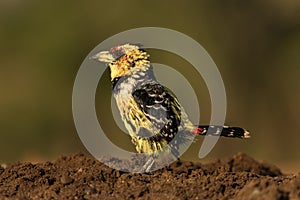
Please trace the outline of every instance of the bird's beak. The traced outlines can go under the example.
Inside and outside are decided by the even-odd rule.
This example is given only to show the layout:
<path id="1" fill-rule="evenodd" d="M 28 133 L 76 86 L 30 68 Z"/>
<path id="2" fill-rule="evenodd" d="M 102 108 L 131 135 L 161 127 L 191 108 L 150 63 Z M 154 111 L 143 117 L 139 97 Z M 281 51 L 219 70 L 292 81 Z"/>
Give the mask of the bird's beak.
<path id="1" fill-rule="evenodd" d="M 102 51 L 100 52 L 95 55 L 91 57 L 90 58 L 90 59 L 95 60 L 102 62 L 109 63 L 113 62 L 115 60 L 112 55 L 109 51 Z"/>

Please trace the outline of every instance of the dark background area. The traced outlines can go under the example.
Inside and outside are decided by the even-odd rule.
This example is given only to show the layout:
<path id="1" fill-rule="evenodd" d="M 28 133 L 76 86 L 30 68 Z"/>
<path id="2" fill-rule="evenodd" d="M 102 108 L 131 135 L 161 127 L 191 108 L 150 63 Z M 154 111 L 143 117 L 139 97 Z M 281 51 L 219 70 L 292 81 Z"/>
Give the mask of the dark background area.
<path id="1" fill-rule="evenodd" d="M 243 1 L 232 0 L 224 2 L 219 0 L 203 1 L 93 1 L 13 1 L 0 1 L 0 123 L 0 162 L 29 161 L 40 161 L 52 159 L 62 154 L 85 151 L 77 135 L 72 116 L 72 88 L 77 71 L 87 55 L 94 47 L 107 38 L 120 32 L 133 28 L 150 26 L 170 28 L 188 35 L 197 41 L 206 49 L 217 65 L 222 75 L 226 89 L 228 102 L 226 123 L 245 127 L 251 131 L 253 137 L 248 140 L 239 140 L 221 139 L 206 159 L 220 158 L 242 151 L 259 160 L 265 160 L 273 163 L 288 171 L 293 170 L 300 166 L 299 135 L 300 125 L 299 121 L 300 103 L 299 80 L 300 66 L 299 56 L 300 48 L 300 2 L 296 0 L 271 0 L 261 1 L 257 0 Z M 210 110 L 208 92 L 194 84 L 198 98 L 208 99 L 203 101 L 204 105 L 200 105 L 203 124 L 208 122 Z M 153 51 L 152 60 L 177 67 L 181 61 L 174 55 Z M 131 146 L 130 141 L 125 134 L 118 134 L 115 126 L 111 123 L 112 140 L 124 142 L 119 146 Z M 196 160 L 199 148 L 203 139 L 198 139 L 184 156 L 184 159 Z M 110 88 L 108 77 L 103 83 L 105 88 Z M 102 92 L 98 92 L 96 100 L 101 99 Z"/>

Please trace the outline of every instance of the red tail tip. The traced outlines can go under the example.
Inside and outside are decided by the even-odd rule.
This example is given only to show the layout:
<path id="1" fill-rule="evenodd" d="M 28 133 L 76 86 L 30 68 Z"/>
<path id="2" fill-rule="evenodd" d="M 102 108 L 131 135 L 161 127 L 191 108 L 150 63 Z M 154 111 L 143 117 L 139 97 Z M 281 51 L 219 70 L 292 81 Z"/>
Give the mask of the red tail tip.
<path id="1" fill-rule="evenodd" d="M 204 128 L 197 127 L 199 128 L 196 128 L 192 130 L 191 131 L 192 134 L 197 135 L 201 135 L 202 131 L 203 133 Z"/>

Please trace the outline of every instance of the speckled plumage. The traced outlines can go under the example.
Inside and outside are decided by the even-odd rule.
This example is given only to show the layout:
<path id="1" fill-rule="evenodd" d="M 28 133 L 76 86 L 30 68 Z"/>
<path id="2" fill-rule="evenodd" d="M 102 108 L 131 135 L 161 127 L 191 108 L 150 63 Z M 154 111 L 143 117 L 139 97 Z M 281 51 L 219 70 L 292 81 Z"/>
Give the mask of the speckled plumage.
<path id="1" fill-rule="evenodd" d="M 174 94 L 156 80 L 149 59 L 150 55 L 137 45 L 125 44 L 110 49 L 110 51 L 102 51 L 93 57 L 102 62 L 108 63 L 110 68 L 111 80 L 113 87 L 113 94 L 122 119 L 132 139 L 138 153 L 156 154 L 169 144 L 178 132 L 185 132 L 183 141 L 193 139 L 193 135 L 206 135 L 209 127 L 216 132 L 211 133 L 211 135 L 216 135 L 220 134 L 220 136 L 245 138 L 249 137 L 249 133 L 243 129 L 235 127 L 205 126 L 194 126 L 189 120 L 187 115 Z M 178 143 L 176 142 L 169 147 L 174 156 L 178 156 Z"/>
<path id="2" fill-rule="evenodd" d="M 176 97 L 163 86 L 157 82 L 153 74 L 152 66 L 147 62 L 143 62 L 142 65 L 136 64 L 136 70 L 132 73 L 113 79 L 113 93 L 122 119 L 132 139 L 132 141 L 136 147 L 137 152 L 142 153 L 156 153 L 161 150 L 174 138 L 178 131 L 181 131 L 185 125 L 193 126 L 185 115 L 182 115 L 182 109 Z M 187 123 L 185 124 L 181 123 L 183 117 L 187 118 L 182 121 Z M 175 146 L 170 146 L 176 150 L 179 147 Z"/>

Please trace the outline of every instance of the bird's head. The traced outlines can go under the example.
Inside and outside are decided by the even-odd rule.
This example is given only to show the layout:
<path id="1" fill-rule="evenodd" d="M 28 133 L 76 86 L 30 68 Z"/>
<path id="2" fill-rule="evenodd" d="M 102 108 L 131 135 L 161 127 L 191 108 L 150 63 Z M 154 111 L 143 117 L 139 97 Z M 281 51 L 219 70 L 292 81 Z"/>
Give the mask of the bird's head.
<path id="1" fill-rule="evenodd" d="M 108 51 L 102 51 L 93 56 L 92 59 L 98 60 L 98 61 L 106 63 L 109 65 L 111 72 L 111 81 L 115 78 L 120 77 L 133 73 L 138 70 L 145 68 L 145 71 L 148 67 L 149 63 L 149 58 L 150 56 L 145 50 L 141 49 L 139 45 L 129 44 L 123 44 L 125 45 L 120 45 L 112 48 Z"/>

